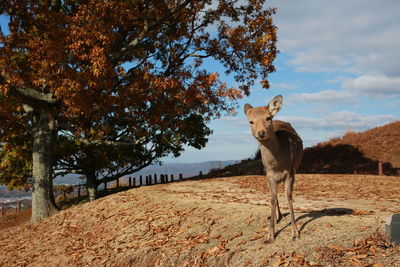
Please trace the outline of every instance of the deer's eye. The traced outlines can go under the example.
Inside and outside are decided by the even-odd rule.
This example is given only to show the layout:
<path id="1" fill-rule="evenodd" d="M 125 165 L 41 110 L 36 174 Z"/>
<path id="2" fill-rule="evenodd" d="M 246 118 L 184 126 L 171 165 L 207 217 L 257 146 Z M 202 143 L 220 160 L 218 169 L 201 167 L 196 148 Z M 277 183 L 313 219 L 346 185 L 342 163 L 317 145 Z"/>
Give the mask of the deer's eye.
<path id="1" fill-rule="evenodd" d="M 255 123 L 253 121 L 249 121 L 250 125 L 251 124 Z"/>
<path id="2" fill-rule="evenodd" d="M 270 116 L 269 116 L 265 118 L 267 119 L 265 120 L 269 121 L 273 118 Z"/>

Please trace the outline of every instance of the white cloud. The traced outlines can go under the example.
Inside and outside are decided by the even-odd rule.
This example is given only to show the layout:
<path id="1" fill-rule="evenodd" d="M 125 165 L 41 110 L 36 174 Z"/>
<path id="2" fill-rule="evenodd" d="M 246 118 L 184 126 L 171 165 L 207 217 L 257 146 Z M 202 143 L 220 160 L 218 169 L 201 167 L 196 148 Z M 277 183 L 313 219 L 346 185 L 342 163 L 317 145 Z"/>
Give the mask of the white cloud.
<path id="1" fill-rule="evenodd" d="M 363 75 L 351 80 L 347 80 L 343 82 L 343 87 L 347 90 L 351 90 L 360 93 L 370 95 L 386 95 L 384 96 L 393 95 L 400 95 L 400 77 L 389 77 L 385 75 Z"/>
<path id="2" fill-rule="evenodd" d="M 368 115 L 362 114 L 346 111 L 341 111 L 328 114 L 323 117 L 316 118 L 314 117 L 286 116 L 283 116 L 279 119 L 290 122 L 298 129 L 302 129 L 323 130 L 325 131 L 332 130 L 343 132 L 347 130 L 362 131 L 371 128 L 389 123 L 399 119 L 396 116 L 388 114 L 378 115 Z"/>
<path id="3" fill-rule="evenodd" d="M 292 58 L 288 63 L 294 66 L 298 71 L 317 72 L 341 71 L 345 73 L 369 73 L 378 72 L 393 76 L 400 76 L 400 62 L 397 56 L 400 45 L 400 1 L 396 0 L 354 0 L 350 1 L 342 0 L 331 1 L 309 0 L 298 1 L 282 0 L 272 0 L 268 4 L 279 7 L 274 21 L 278 27 L 278 35 L 279 39 L 278 48 L 284 53 L 288 53 Z"/>
<path id="4" fill-rule="evenodd" d="M 271 88 L 276 89 L 285 89 L 289 90 L 296 89 L 297 87 L 297 86 L 285 83 L 271 83 Z"/>
<path id="5" fill-rule="evenodd" d="M 348 70 L 345 72 L 351 72 L 351 62 L 339 55 L 331 54 L 326 54 L 326 51 L 320 50 L 315 50 L 311 52 L 309 51 L 297 52 L 291 60 L 289 60 L 289 64 L 296 66 L 296 71 L 307 72 L 334 72 Z"/>
<path id="6" fill-rule="evenodd" d="M 345 102 L 350 103 L 354 103 L 354 99 L 355 95 L 353 93 L 345 91 L 325 90 L 324 90 L 314 93 L 300 93 L 292 94 L 288 97 L 290 102 L 295 103 L 302 102 L 300 103 L 313 104 L 325 104 L 330 103 L 328 104 L 337 103 L 341 103 Z"/>
<path id="7" fill-rule="evenodd" d="M 394 96 L 400 96 L 400 77 L 389 77 L 383 74 L 366 74 L 353 78 L 340 78 L 336 80 L 326 81 L 329 82 L 340 82 L 342 87 L 340 90 L 323 90 L 311 93 L 295 93 L 288 96 L 288 100 L 292 103 L 301 103 L 310 105 L 315 104 L 329 105 L 336 104 L 347 104 L 351 103 L 354 108 L 354 103 L 360 103 L 362 97 L 374 98 L 375 102 L 377 98 L 386 98 Z"/>

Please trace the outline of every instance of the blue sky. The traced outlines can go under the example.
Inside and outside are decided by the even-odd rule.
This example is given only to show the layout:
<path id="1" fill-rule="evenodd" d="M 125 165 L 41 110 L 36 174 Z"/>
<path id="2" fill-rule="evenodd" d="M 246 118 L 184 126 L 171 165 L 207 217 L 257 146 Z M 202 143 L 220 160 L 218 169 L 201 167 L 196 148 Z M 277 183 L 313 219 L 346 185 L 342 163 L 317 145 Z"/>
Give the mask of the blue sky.
<path id="1" fill-rule="evenodd" d="M 347 131 L 361 131 L 399 120 L 400 114 L 400 0 L 336 0 L 332 1 L 310 0 L 295 1 L 287 0 L 269 0 L 268 5 L 279 8 L 274 18 L 274 22 L 278 28 L 278 48 L 281 52 L 274 63 L 278 71 L 270 75 L 270 90 L 264 90 L 258 82 L 253 88 L 250 96 L 239 101 L 238 116 L 223 117 L 208 124 L 214 130 L 205 149 L 200 150 L 189 148 L 178 158 L 164 158 L 163 162 L 197 162 L 211 160 L 243 159 L 253 156 L 258 147 L 257 143 L 251 135 L 249 126 L 242 110 L 245 103 L 249 103 L 255 106 L 265 105 L 273 96 L 280 94 L 284 96 L 284 103 L 282 109 L 274 118 L 290 122 L 296 129 L 303 140 L 306 147 L 327 140 L 332 137 L 341 136 Z M 215 64 L 208 64 L 209 71 L 224 71 Z M 220 75 L 230 85 L 235 86 L 234 80 Z M 3 16 L 1 20 L 3 31 L 5 22 Z"/>
<path id="2" fill-rule="evenodd" d="M 211 160 L 243 159 L 253 156 L 258 146 L 250 132 L 250 128 L 242 111 L 244 104 L 249 103 L 255 106 L 265 105 L 273 96 L 280 94 L 284 96 L 284 103 L 282 109 L 274 118 L 290 122 L 296 129 L 307 147 L 334 137 L 341 136 L 347 131 L 361 131 L 392 122 L 400 119 L 400 0 L 354 0 L 350 1 L 342 0 L 329 1 L 311 0 L 296 1 L 284 0 L 272 0 L 267 3 L 279 9 L 274 17 L 274 22 L 278 28 L 278 48 L 281 52 L 275 62 L 277 71 L 270 76 L 271 89 L 263 90 L 258 82 L 254 87 L 250 96 L 239 101 L 238 116 L 225 117 L 211 122 L 210 127 L 215 131 L 210 137 L 207 147 L 201 150 L 189 148 L 178 158 L 166 158 L 164 162 L 193 162 Z M 231 79 L 227 79 L 229 84 L 234 85 Z"/>

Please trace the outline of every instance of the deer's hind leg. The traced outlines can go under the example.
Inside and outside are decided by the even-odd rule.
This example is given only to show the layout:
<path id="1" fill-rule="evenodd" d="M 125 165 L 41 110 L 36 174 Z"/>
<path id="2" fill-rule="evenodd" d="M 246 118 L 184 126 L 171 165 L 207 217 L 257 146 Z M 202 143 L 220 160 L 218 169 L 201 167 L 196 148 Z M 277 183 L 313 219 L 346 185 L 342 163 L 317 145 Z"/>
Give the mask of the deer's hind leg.
<path id="1" fill-rule="evenodd" d="M 292 196 L 295 178 L 295 176 L 294 172 L 291 172 L 289 176 L 286 178 L 285 183 L 285 188 L 288 204 L 290 212 L 290 216 L 292 229 L 292 239 L 294 240 L 300 236 L 296 223 L 294 215 L 293 204 L 293 198 Z"/>
<path id="2" fill-rule="evenodd" d="M 276 223 L 280 222 L 283 217 L 282 213 L 281 213 L 279 205 L 279 201 L 278 197 L 276 198 L 277 216 L 275 222 Z M 278 191 L 277 189 L 276 191 Z"/>

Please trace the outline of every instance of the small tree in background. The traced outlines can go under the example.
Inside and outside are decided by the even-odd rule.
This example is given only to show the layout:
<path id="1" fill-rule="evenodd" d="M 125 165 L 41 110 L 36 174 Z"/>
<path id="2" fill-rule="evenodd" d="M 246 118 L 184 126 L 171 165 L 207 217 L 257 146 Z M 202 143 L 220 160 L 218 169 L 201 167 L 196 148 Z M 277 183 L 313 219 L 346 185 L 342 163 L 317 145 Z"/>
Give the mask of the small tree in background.
<path id="1" fill-rule="evenodd" d="M 136 145 L 164 149 L 169 142 L 171 147 L 168 151 L 178 155 L 184 144 L 202 148 L 210 131 L 204 123 L 232 108 L 232 103 L 243 94 L 248 94 L 255 80 L 260 78 L 264 87 L 268 88 L 267 75 L 275 69 L 272 63 L 276 55 L 276 29 L 270 17 L 275 11 L 265 7 L 263 0 L 235 1 L 196 1 L 192 0 L 154 1 L 93 0 L 85 1 L 29 1 L 7 0 L 0 5 L 0 15 L 10 19 L 8 31 L 1 29 L 0 35 L 0 143 L 3 151 L 13 151 L 4 146 L 13 143 L 14 138 L 22 132 L 26 138 L 31 138 L 33 190 L 32 197 L 32 221 L 39 221 L 57 212 L 52 193 L 52 180 L 57 136 L 68 135 L 78 144 L 97 146 L 110 145 L 121 148 L 128 143 Z M 238 88 L 229 88 L 219 78 L 218 73 L 211 73 L 205 69 L 203 62 L 207 58 L 214 59 L 223 66 L 228 74 L 233 72 Z M 199 124 L 203 130 L 195 130 Z"/>
<path id="2" fill-rule="evenodd" d="M 75 138 L 64 135 L 59 136 L 55 155 L 57 159 L 55 169 L 58 174 L 64 174 L 72 172 L 82 174 L 86 177 L 86 184 L 88 191 L 89 200 L 94 200 L 96 197 L 97 188 L 101 183 L 113 181 L 126 175 L 134 173 L 151 164 L 159 163 L 158 159 L 171 154 L 178 156 L 183 149 L 183 144 L 188 144 L 194 147 L 199 148 L 203 147 L 207 141 L 206 136 L 210 135 L 210 130 L 198 115 L 193 115 L 185 119 L 165 121 L 169 128 L 163 131 L 158 131 L 156 126 L 152 135 L 150 130 L 149 135 L 138 142 L 130 142 L 133 138 L 125 135 L 121 137 L 115 135 L 114 137 L 108 136 L 108 141 L 96 143 L 79 142 Z M 185 124 L 185 129 L 179 129 L 177 122 Z M 134 130 L 141 130 L 140 125 Z"/>

